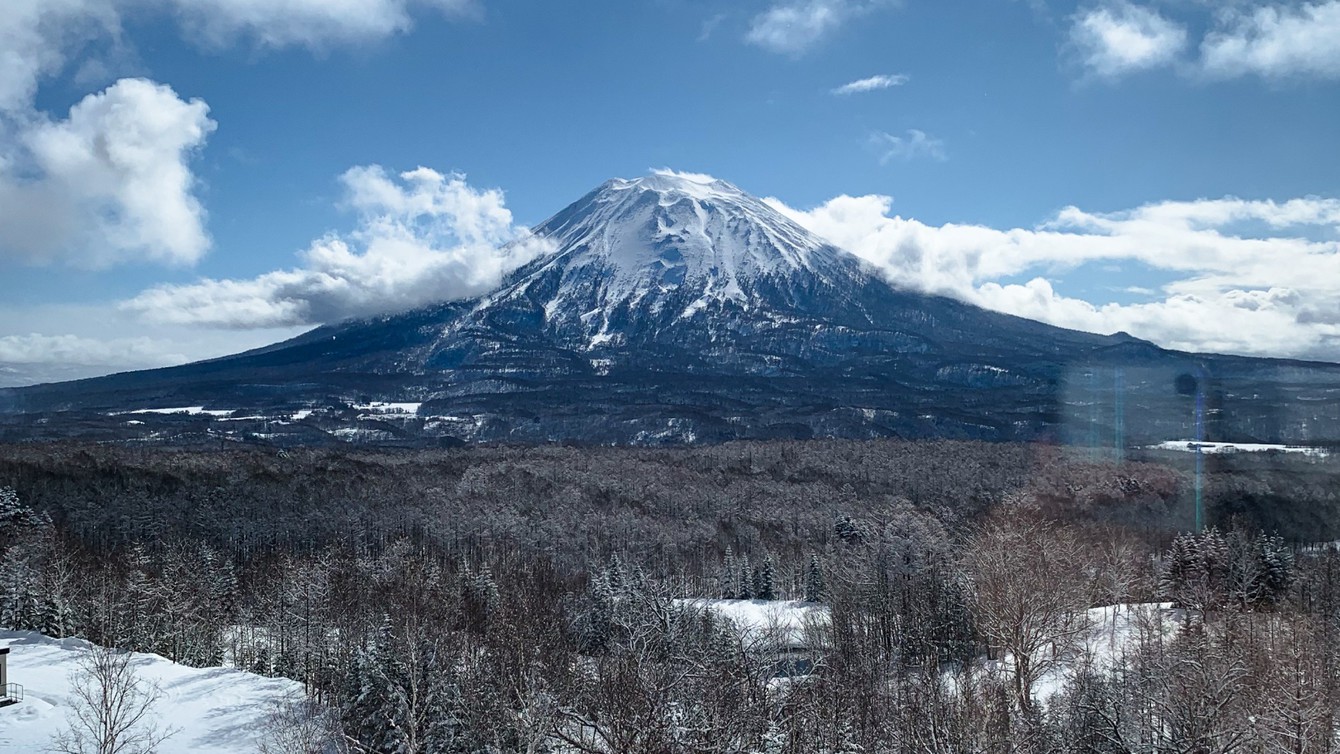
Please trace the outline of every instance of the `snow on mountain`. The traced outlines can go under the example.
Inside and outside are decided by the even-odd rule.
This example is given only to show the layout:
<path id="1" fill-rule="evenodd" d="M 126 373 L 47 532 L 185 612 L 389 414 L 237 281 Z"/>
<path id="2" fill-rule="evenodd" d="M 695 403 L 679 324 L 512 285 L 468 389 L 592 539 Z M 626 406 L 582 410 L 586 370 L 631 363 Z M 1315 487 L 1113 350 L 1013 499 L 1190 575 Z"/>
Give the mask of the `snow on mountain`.
<path id="1" fill-rule="evenodd" d="M 593 347 L 620 339 L 620 332 L 645 320 L 685 319 L 730 303 L 740 310 L 784 310 L 817 286 L 834 287 L 849 279 L 873 274 L 853 255 L 829 245 L 755 197 L 728 183 L 708 176 L 664 171 L 631 180 L 614 178 L 535 229 L 535 234 L 555 242 L 556 250 L 513 273 L 498 292 L 481 300 L 477 313 L 523 298 L 540 298 L 546 324 L 558 330 L 579 330 Z M 777 290 L 792 292 L 775 301 Z"/>
<path id="2" fill-rule="evenodd" d="M 302 684 L 286 679 L 267 678 L 227 668 L 193 668 L 177 664 L 158 655 L 135 653 L 131 663 L 142 679 L 157 684 L 164 694 L 154 707 L 154 722 L 161 728 L 177 729 L 157 750 L 159 754 L 254 754 L 262 738 L 267 718 L 277 706 L 304 698 Z M 80 639 L 53 639 L 34 632 L 0 631 L 0 642 L 9 642 L 9 681 L 23 685 L 26 697 L 21 703 L 0 708 L 0 752 L 16 754 L 47 751 L 53 735 L 64 729 L 72 697 L 70 677 L 90 645 Z"/>

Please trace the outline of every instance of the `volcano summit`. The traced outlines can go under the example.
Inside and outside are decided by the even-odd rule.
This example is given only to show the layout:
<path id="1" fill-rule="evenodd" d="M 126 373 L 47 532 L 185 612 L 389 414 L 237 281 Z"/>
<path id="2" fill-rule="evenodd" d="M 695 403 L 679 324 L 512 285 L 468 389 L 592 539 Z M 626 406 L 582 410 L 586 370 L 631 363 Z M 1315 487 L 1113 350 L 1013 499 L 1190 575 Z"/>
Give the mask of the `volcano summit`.
<path id="1" fill-rule="evenodd" d="M 409 312 L 324 326 L 288 341 L 239 355 L 171 368 L 0 391 L 0 440 L 71 437 L 189 442 L 221 437 L 285 444 L 343 439 L 376 442 L 464 441 L 634 443 L 707 442 L 752 438 L 939 436 L 1005 440 L 1047 438 L 1121 445 L 1189 437 L 1198 400 L 1210 439 L 1265 442 L 1340 440 L 1340 365 L 1176 353 L 1123 334 L 1106 336 L 1067 330 L 903 288 L 848 252 L 834 247 L 731 184 L 686 174 L 657 173 L 634 180 L 611 179 L 534 229 L 554 249 L 509 274 L 495 291 L 476 299 L 441 303 Z"/>

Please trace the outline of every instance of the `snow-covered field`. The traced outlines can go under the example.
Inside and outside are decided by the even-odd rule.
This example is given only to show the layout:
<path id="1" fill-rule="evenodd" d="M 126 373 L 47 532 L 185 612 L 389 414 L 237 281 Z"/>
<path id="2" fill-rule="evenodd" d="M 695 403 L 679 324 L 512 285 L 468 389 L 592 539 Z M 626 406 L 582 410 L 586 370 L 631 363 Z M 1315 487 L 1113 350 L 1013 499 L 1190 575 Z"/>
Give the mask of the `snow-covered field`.
<path id="1" fill-rule="evenodd" d="M 143 414 L 155 414 L 168 415 L 172 414 L 205 415 L 216 417 L 224 417 L 233 414 L 234 409 L 207 409 L 203 406 L 189 406 L 183 407 L 140 409 L 114 412 L 110 415 Z"/>
<path id="2" fill-rule="evenodd" d="M 1242 452 L 1257 452 L 1276 451 L 1288 453 L 1297 453 L 1321 457 L 1329 455 L 1324 449 L 1305 446 L 1295 446 L 1272 444 L 1247 443 L 1201 442 L 1190 440 L 1178 440 L 1176 441 L 1165 441 L 1149 447 L 1153 449 L 1192 452 L 1199 448 L 1203 453 L 1212 454 Z"/>
<path id="3" fill-rule="evenodd" d="M 135 653 L 132 664 L 142 678 L 157 684 L 163 693 L 155 707 L 159 726 L 178 729 L 158 750 L 158 754 L 255 754 L 265 722 L 277 705 L 303 698 L 301 684 L 285 679 L 273 679 L 227 668 L 194 668 L 178 665 L 158 655 Z M 0 751 L 4 754 L 33 754 L 46 751 L 52 736 L 64 728 L 71 697 L 70 675 L 90 645 L 79 639 L 52 639 L 36 633 L 0 631 L 0 642 L 10 644 L 9 681 L 25 686 L 25 700 L 19 704 L 0 708 Z"/>

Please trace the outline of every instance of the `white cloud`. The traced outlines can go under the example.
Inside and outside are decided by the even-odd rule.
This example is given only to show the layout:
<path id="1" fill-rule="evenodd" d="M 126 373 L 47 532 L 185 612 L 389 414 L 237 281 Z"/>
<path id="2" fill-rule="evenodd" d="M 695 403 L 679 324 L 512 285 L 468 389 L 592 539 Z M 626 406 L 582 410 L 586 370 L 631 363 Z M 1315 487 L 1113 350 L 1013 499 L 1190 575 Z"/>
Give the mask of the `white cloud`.
<path id="1" fill-rule="evenodd" d="M 847 95 L 872 91 L 889 88 L 905 84 L 909 79 L 908 75 L 898 74 L 880 74 L 849 82 L 833 89 L 831 93 L 835 95 Z"/>
<path id="2" fill-rule="evenodd" d="M 848 22 L 881 6 L 892 5 L 891 0 L 787 0 L 775 4 L 753 18 L 744 40 L 767 51 L 798 57 L 816 46 Z"/>
<path id="3" fill-rule="evenodd" d="M 171 88 L 143 79 L 122 79 L 76 104 L 63 121 L 37 110 L 34 97 L 44 80 L 70 72 L 76 81 L 114 76 L 103 53 L 121 58 L 123 19 L 172 13 L 204 42 L 217 45 L 247 39 L 263 47 L 294 45 L 317 48 L 375 40 L 408 30 L 413 10 L 421 8 L 456 15 L 475 12 L 475 0 L 5 0 L 0 17 L 0 256 L 36 264 L 57 261 L 93 267 L 128 261 L 193 263 L 209 249 L 202 208 L 193 191 L 197 182 L 188 162 L 214 128 L 204 101 L 180 99 Z M 66 70 L 77 61 L 78 71 Z"/>
<path id="4" fill-rule="evenodd" d="M 6 0 L 0 18 L 0 113 L 26 110 L 30 106 L 40 80 L 59 71 L 65 66 L 69 50 L 83 48 L 91 39 L 118 35 L 120 26 L 120 17 L 114 4 L 106 0 Z"/>
<path id="5" fill-rule="evenodd" d="M 175 263 L 194 263 L 210 245 L 204 229 L 204 212 L 193 193 L 195 180 L 187 163 L 216 125 L 207 117 L 208 107 L 200 100 L 183 101 L 171 88 L 141 79 L 122 79 L 104 91 L 84 97 L 62 121 L 36 120 L 14 127 L 15 137 L 0 162 L 0 254 L 36 262 L 65 261 L 87 266 L 102 266 L 132 258 Z"/>
<path id="6" fill-rule="evenodd" d="M 174 14 L 188 31 L 205 43 L 216 46 L 247 38 L 264 47 L 298 45 L 320 50 L 334 45 L 375 41 L 410 29 L 414 8 L 426 8 L 450 15 L 471 15 L 477 12 L 476 0 L 5 0 L 0 19 L 0 112 L 27 113 L 42 79 L 62 72 L 72 60 L 90 64 L 86 51 L 91 43 L 120 43 L 123 20 L 130 16 Z"/>
<path id="7" fill-rule="evenodd" d="M 6 305 L 0 301 L 0 387 L 82 378 L 129 370 L 162 367 L 241 352 L 293 337 L 306 328 L 284 328 L 268 330 L 212 330 L 195 327 L 149 324 L 135 314 L 105 303 L 71 304 Z"/>
<path id="8" fill-rule="evenodd" d="M 667 167 L 654 168 L 649 171 L 653 174 L 672 177 L 681 179 L 700 184 L 707 185 L 718 182 L 718 179 L 710 174 L 675 170 Z"/>
<path id="9" fill-rule="evenodd" d="M 1167 65 L 1175 61 L 1187 44 L 1187 32 L 1183 26 L 1160 15 L 1157 11 L 1121 0 L 1115 1 L 1077 14 L 1071 27 L 1069 41 L 1083 65 L 1090 73 L 1103 78 L 1116 78 L 1126 74 Z"/>
<path id="10" fill-rule="evenodd" d="M 728 16 L 724 13 L 719 13 L 711 16 L 703 21 L 697 40 L 699 42 L 704 42 L 710 39 L 715 32 L 717 28 Z"/>
<path id="11" fill-rule="evenodd" d="M 878 266 L 896 285 L 951 296 L 990 308 L 1067 327 L 1106 333 L 1123 330 L 1177 349 L 1340 359 L 1340 308 L 1334 304 L 1340 294 L 1340 243 L 1312 238 L 1340 232 L 1340 200 L 1311 197 L 1281 202 L 1223 199 L 1157 203 L 1118 213 L 1091 213 L 1070 206 L 1035 228 L 998 229 L 977 225 L 949 224 L 935 227 L 891 214 L 892 199 L 882 196 L 838 197 L 810 211 L 799 211 L 769 199 L 774 206 L 813 231 Z M 1049 276 L 1089 262 L 1132 261 L 1172 274 L 1173 281 L 1162 287 L 1158 300 L 1133 304 L 1091 302 L 1057 293 Z M 1248 234 L 1240 229 L 1251 226 L 1259 232 Z M 1027 283 L 1009 282 L 1027 276 Z"/>
<path id="12" fill-rule="evenodd" d="M 102 366 L 119 365 L 127 367 L 148 362 L 181 363 L 186 359 L 184 355 L 164 352 L 158 342 L 146 337 L 107 339 L 88 338 L 70 334 L 50 336 L 34 334 L 0 336 L 0 363 L 11 365 L 27 365 L 54 362 L 83 366 L 96 365 Z"/>
<path id="13" fill-rule="evenodd" d="M 31 334 L 0 336 L 0 388 L 89 377 L 139 368 L 173 365 L 186 362 L 182 354 L 164 350 L 164 344 L 147 337 L 97 339 L 68 334 L 52 336 Z"/>
<path id="14" fill-rule="evenodd" d="M 187 28 L 211 45 L 226 45 L 241 37 L 249 38 L 266 47 L 297 45 L 318 49 L 334 44 L 356 43 L 380 39 L 408 31 L 412 27 L 411 9 L 415 6 L 427 7 L 448 15 L 473 15 L 479 10 L 474 0 L 169 0 Z"/>
<path id="15" fill-rule="evenodd" d="M 349 206 L 361 216 L 359 229 L 347 235 L 330 234 L 315 241 L 301 255 L 303 266 L 244 280 L 205 280 L 195 284 L 164 286 L 146 291 L 123 305 L 154 322 L 237 328 L 273 327 L 323 323 L 408 309 L 421 305 L 484 293 L 495 286 L 507 271 L 550 249 L 549 244 L 515 225 L 499 190 L 474 190 L 460 174 L 445 175 L 423 167 L 391 177 L 380 166 L 354 167 L 342 176 Z"/>
<path id="16" fill-rule="evenodd" d="M 1314 76 L 1324 78 L 1340 78 L 1340 0 L 1329 1 L 1295 7 L 1273 6 L 1259 7 L 1248 14 L 1231 12 L 1225 15 L 1222 27 L 1208 34 L 1201 45 L 1201 66 L 1206 74 L 1216 77 L 1231 77 L 1252 74 L 1273 78 L 1292 76 Z"/>
<path id="17" fill-rule="evenodd" d="M 916 129 L 910 129 L 902 136 L 880 131 L 872 134 L 869 138 L 869 144 L 877 152 L 880 164 L 886 164 L 894 160 L 907 161 L 921 157 L 942 161 L 947 160 L 947 153 L 943 141 Z"/>

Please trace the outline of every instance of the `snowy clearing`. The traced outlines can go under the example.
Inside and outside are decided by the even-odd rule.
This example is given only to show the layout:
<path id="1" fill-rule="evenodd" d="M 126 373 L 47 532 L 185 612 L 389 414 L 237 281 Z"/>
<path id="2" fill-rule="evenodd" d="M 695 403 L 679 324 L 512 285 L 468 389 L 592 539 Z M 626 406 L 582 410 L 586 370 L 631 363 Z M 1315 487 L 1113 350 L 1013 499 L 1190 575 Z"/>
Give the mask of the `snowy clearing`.
<path id="1" fill-rule="evenodd" d="M 806 632 L 827 626 L 829 618 L 829 608 L 821 603 L 794 600 L 680 599 L 676 603 L 700 609 L 706 609 L 732 621 L 747 638 L 775 641 L 782 647 L 800 647 L 806 644 Z"/>
<path id="2" fill-rule="evenodd" d="M 1141 637 L 1171 639 L 1180 624 L 1183 613 L 1168 603 L 1131 603 L 1092 608 L 1087 611 L 1088 628 L 1082 636 L 1078 653 L 1054 672 L 1044 675 L 1034 688 L 1034 695 L 1044 701 L 1049 701 L 1064 689 L 1065 683 L 1084 665 L 1098 672 L 1111 670 L 1121 659 L 1138 646 Z"/>
<path id="3" fill-rule="evenodd" d="M 158 724 L 178 729 L 158 750 L 158 754 L 255 754 L 265 721 L 276 705 L 303 698 L 302 685 L 292 680 L 268 678 L 228 668 L 191 668 L 174 663 L 158 655 L 134 653 L 133 666 L 143 679 L 158 685 L 164 694 L 155 706 Z M 52 736 L 65 727 L 71 693 L 70 674 L 77 669 L 79 659 L 91 645 L 80 639 L 54 639 L 32 632 L 0 631 L 0 643 L 9 642 L 9 681 L 25 686 L 25 701 L 0 709 L 0 752 L 7 754 L 29 754 L 46 750 Z"/>

